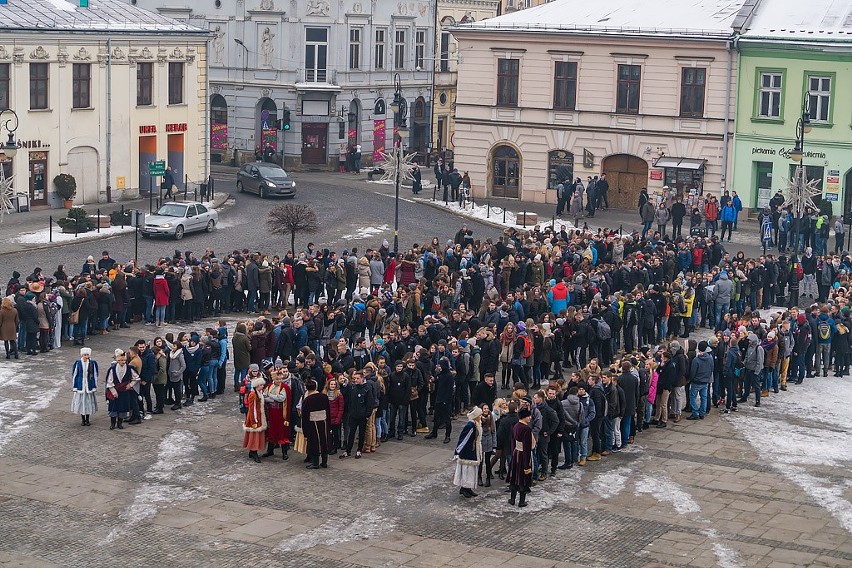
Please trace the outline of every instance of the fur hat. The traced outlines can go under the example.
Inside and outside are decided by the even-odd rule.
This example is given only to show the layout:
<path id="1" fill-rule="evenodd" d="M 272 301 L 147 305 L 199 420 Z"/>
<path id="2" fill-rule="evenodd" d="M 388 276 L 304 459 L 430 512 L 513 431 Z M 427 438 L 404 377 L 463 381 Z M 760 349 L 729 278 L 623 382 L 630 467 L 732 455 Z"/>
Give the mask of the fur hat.
<path id="1" fill-rule="evenodd" d="M 266 382 L 264 377 L 257 377 L 251 381 L 251 385 L 253 389 L 254 389 L 265 386 Z"/>
<path id="2" fill-rule="evenodd" d="M 80 350 L 80 356 L 89 355 L 90 357 L 92 352 L 91 348 L 86 347 L 82 347 Z"/>
<path id="3" fill-rule="evenodd" d="M 522 419 L 527 418 L 531 416 L 531 410 L 527 408 L 522 408 L 518 411 L 518 415 L 519 419 Z"/>
<path id="4" fill-rule="evenodd" d="M 476 406 L 474 406 L 467 414 L 467 416 L 468 420 L 473 421 L 480 417 L 482 415 L 482 411 L 480 407 Z"/>
<path id="5" fill-rule="evenodd" d="M 117 360 L 117 358 L 125 355 L 125 353 L 123 350 L 119 349 L 115 349 L 114 352 L 114 356 Z"/>

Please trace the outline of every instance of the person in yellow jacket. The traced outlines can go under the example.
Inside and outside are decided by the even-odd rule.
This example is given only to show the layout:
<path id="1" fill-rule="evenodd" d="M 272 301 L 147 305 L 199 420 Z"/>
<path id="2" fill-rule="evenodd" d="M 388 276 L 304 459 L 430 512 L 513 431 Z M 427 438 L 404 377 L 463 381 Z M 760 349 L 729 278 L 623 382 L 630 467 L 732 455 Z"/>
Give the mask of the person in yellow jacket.
<path id="1" fill-rule="evenodd" d="M 681 338 L 688 338 L 690 333 L 694 328 L 694 323 L 693 319 L 694 311 L 693 309 L 695 301 L 695 290 L 689 285 L 687 285 L 682 293 L 685 308 L 680 314 L 682 319 Z"/>

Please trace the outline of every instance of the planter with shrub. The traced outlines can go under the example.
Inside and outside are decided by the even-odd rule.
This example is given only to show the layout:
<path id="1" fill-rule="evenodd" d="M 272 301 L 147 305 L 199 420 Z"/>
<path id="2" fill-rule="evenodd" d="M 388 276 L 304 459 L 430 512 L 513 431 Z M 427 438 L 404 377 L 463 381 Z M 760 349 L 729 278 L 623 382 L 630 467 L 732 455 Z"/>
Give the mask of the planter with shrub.
<path id="1" fill-rule="evenodd" d="M 84 233 L 90 231 L 93 227 L 92 222 L 83 208 L 75 207 L 71 207 L 68 212 L 67 217 L 59 219 L 57 223 L 64 233 Z"/>
<path id="2" fill-rule="evenodd" d="M 54 177 L 53 182 L 56 193 L 64 202 L 66 209 L 71 209 L 76 192 L 77 187 L 75 178 L 71 175 L 66 173 L 62 173 Z"/>

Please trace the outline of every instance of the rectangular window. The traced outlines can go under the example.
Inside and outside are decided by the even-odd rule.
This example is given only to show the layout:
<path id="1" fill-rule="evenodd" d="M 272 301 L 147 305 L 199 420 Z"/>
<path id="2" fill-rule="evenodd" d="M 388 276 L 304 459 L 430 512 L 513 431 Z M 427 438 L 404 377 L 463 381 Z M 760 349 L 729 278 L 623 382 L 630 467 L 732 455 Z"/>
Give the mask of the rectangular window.
<path id="1" fill-rule="evenodd" d="M 445 31 L 441 33 L 440 46 L 440 72 L 449 72 L 449 55 L 450 33 Z"/>
<path id="2" fill-rule="evenodd" d="M 10 92 L 10 64 L 6 63 L 4 64 L 0 64 L 0 109 L 4 109 L 9 108 Z"/>
<path id="3" fill-rule="evenodd" d="M 49 63 L 30 63 L 30 109 L 37 110 L 44 109 L 48 109 L 49 66 Z"/>
<path id="4" fill-rule="evenodd" d="M 758 116 L 762 118 L 780 118 L 780 109 L 782 89 L 782 73 L 760 73 L 759 102 Z"/>
<path id="5" fill-rule="evenodd" d="M 502 106 L 517 106 L 518 102 L 519 76 L 519 59 L 498 59 L 498 66 L 497 89 L 497 105 Z"/>
<path id="6" fill-rule="evenodd" d="M 153 63 L 137 63 L 137 106 L 149 106 L 153 104 Z"/>
<path id="7" fill-rule="evenodd" d="M 641 76 L 641 66 L 637 65 L 618 65 L 617 92 L 616 112 L 622 113 L 635 114 L 639 113 L 640 86 Z"/>
<path id="8" fill-rule="evenodd" d="M 829 122 L 830 116 L 831 82 L 831 77 L 823 76 L 808 76 L 808 83 L 809 115 L 812 122 Z"/>
<path id="9" fill-rule="evenodd" d="M 554 76 L 554 109 L 569 110 L 574 110 L 576 105 L 577 69 L 577 62 L 556 62 Z"/>
<path id="10" fill-rule="evenodd" d="M 385 68 L 385 57 L 386 35 L 386 29 L 376 29 L 375 33 L 374 60 L 375 70 L 381 70 Z"/>
<path id="11" fill-rule="evenodd" d="M 405 69 L 407 45 L 407 34 L 405 30 L 395 30 L 394 55 L 394 65 L 395 69 L 400 70 Z"/>
<path id="12" fill-rule="evenodd" d="M 91 108 L 91 68 L 90 64 L 73 64 L 72 85 L 72 102 L 73 108 Z"/>
<path id="13" fill-rule="evenodd" d="M 306 28 L 306 40 L 305 57 L 306 81 L 324 83 L 327 81 L 328 28 Z"/>
<path id="14" fill-rule="evenodd" d="M 414 60 L 415 69 L 425 70 L 425 64 L 426 36 L 426 30 L 417 30 L 415 37 L 415 62 Z"/>
<path id="15" fill-rule="evenodd" d="M 184 63 L 174 62 L 170 62 L 168 68 L 168 100 L 169 104 L 182 104 L 184 101 Z"/>
<path id="16" fill-rule="evenodd" d="M 681 117 L 702 117 L 704 112 L 706 69 L 702 68 L 683 68 L 682 73 L 681 95 L 680 114 Z"/>
<path id="17" fill-rule="evenodd" d="M 350 28 L 349 39 L 349 69 L 355 70 L 360 69 L 361 57 L 362 28 L 358 27 Z"/>

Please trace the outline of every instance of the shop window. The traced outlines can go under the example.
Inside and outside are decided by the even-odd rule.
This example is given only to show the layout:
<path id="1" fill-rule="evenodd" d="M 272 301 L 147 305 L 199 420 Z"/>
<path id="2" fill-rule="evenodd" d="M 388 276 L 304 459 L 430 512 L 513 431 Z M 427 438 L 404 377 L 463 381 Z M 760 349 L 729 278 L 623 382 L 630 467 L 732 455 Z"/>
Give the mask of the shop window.
<path id="1" fill-rule="evenodd" d="M 574 157 L 572 153 L 564 150 L 556 150 L 548 152 L 548 189 L 554 189 L 560 183 L 566 180 L 571 181 L 573 180 Z"/>
<path id="2" fill-rule="evenodd" d="M 804 165 L 806 181 L 817 180 L 816 188 L 822 191 L 823 187 L 824 173 L 824 167 L 818 166 Z M 795 172 L 798 165 L 796 164 L 789 164 L 789 179 L 792 180 L 795 178 Z"/>
<path id="3" fill-rule="evenodd" d="M 664 174 L 665 184 L 670 188 L 675 189 L 677 193 L 688 194 L 692 188 L 701 190 L 703 181 L 703 170 L 699 170 L 678 168 L 664 168 Z"/>

